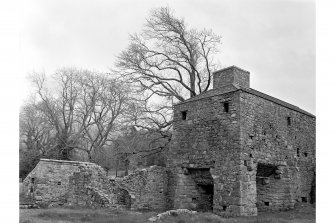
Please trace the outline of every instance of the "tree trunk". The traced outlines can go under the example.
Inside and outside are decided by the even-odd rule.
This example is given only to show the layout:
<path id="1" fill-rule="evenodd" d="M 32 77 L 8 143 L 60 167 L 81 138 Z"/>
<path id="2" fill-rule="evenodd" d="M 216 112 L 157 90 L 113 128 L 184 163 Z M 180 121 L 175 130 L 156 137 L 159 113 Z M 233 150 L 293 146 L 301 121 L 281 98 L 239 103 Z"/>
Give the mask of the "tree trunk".
<path id="1" fill-rule="evenodd" d="M 193 70 L 192 73 L 190 75 L 190 88 L 192 91 L 190 93 L 190 98 L 194 97 L 195 95 L 195 73 Z"/>

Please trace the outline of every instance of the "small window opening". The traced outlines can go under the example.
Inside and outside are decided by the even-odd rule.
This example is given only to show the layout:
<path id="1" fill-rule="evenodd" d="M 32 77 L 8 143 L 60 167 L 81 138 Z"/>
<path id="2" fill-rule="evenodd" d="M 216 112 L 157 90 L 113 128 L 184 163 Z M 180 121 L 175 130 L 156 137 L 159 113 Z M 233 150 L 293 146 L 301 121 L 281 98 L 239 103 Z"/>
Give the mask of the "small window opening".
<path id="1" fill-rule="evenodd" d="M 227 114 L 229 111 L 229 102 L 225 102 L 223 103 L 224 109 L 224 110 Z"/>
<path id="2" fill-rule="evenodd" d="M 291 124 L 291 117 L 287 117 L 287 125 L 290 126 Z"/>
<path id="3" fill-rule="evenodd" d="M 301 149 L 297 148 L 297 157 L 300 157 L 300 150 Z"/>
<path id="4" fill-rule="evenodd" d="M 36 178 L 31 178 L 31 183 L 33 183 L 34 185 L 35 179 Z"/>
<path id="5" fill-rule="evenodd" d="M 247 162 L 248 161 L 244 160 L 244 166 L 247 166 Z"/>
<path id="6" fill-rule="evenodd" d="M 266 135 L 266 131 L 263 131 L 263 135 Z"/>
<path id="7" fill-rule="evenodd" d="M 181 112 L 182 116 L 182 120 L 186 120 L 187 116 L 187 111 L 183 111 Z"/>
<path id="8" fill-rule="evenodd" d="M 307 203 L 307 197 L 301 197 L 302 202 Z"/>
<path id="9" fill-rule="evenodd" d="M 307 157 L 308 155 L 308 153 L 306 152 L 304 152 L 304 156 Z"/>
<path id="10" fill-rule="evenodd" d="M 253 158 L 253 155 L 251 154 L 248 155 L 250 156 L 248 157 Z"/>
<path id="11" fill-rule="evenodd" d="M 192 201 L 196 201 L 197 199 L 196 198 L 192 198 Z"/>
<path id="12" fill-rule="evenodd" d="M 61 182 L 58 182 L 57 185 L 61 185 Z"/>
<path id="13" fill-rule="evenodd" d="M 228 206 L 224 205 L 222 207 L 224 212 L 225 210 L 226 212 L 227 207 Z"/>
<path id="14" fill-rule="evenodd" d="M 252 139 L 253 139 L 253 135 L 249 135 L 249 138 Z"/>
<path id="15" fill-rule="evenodd" d="M 268 202 L 264 202 L 265 207 L 266 206 L 269 206 L 271 204 Z"/>

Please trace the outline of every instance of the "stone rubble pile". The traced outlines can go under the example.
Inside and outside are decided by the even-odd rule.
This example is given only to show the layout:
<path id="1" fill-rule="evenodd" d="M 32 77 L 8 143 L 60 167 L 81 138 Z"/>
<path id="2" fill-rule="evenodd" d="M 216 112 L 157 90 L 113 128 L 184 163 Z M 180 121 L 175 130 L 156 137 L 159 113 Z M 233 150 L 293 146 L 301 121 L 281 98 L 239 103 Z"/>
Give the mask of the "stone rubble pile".
<path id="1" fill-rule="evenodd" d="M 164 217 L 171 216 L 177 216 L 181 214 L 193 214 L 197 213 L 197 211 L 193 211 L 186 209 L 177 209 L 175 210 L 170 210 L 159 214 L 148 219 L 148 221 L 153 222 L 157 221 L 164 218 Z"/>

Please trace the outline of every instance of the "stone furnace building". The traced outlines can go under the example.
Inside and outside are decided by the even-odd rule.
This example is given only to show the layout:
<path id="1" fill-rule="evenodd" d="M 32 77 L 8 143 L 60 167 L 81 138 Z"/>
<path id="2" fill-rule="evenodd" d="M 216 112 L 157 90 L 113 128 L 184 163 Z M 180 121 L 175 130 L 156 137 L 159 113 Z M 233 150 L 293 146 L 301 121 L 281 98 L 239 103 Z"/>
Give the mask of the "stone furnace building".
<path id="1" fill-rule="evenodd" d="M 198 210 L 211 211 L 222 216 L 255 215 L 260 211 L 278 211 L 292 209 L 297 202 L 313 202 L 314 198 L 313 194 L 315 178 L 315 116 L 295 106 L 250 88 L 250 73 L 235 66 L 231 66 L 213 73 L 213 89 L 175 105 L 174 110 L 174 134 L 168 162 L 169 178 L 168 209 L 185 208 Z"/>
<path id="2" fill-rule="evenodd" d="M 174 132 L 168 154 L 167 167 L 154 166 L 144 169 L 139 169 L 124 178 L 109 179 L 102 167 L 92 163 L 41 159 L 39 163 L 23 182 L 25 193 L 32 195 L 37 204 L 47 206 L 57 205 L 104 208 L 126 208 L 134 210 L 162 210 L 183 208 L 200 211 L 211 211 L 224 217 L 257 215 L 259 211 L 279 211 L 291 209 L 299 202 L 314 202 L 315 198 L 315 116 L 297 107 L 250 88 L 250 73 L 234 66 L 213 72 L 213 89 L 175 105 L 174 110 Z"/>

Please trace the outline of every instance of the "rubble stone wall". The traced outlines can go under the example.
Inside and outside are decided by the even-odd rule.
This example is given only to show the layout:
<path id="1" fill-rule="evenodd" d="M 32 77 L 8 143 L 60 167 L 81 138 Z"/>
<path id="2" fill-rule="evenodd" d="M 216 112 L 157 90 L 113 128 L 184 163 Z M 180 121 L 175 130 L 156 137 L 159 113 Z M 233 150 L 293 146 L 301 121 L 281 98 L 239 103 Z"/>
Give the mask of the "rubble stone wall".
<path id="1" fill-rule="evenodd" d="M 32 172 L 28 175 L 24 181 L 24 189 L 26 194 L 31 194 L 30 191 L 32 188 L 34 201 L 41 206 L 63 206 L 90 207 L 94 208 L 101 207 L 113 207 L 117 208 L 122 207 L 129 208 L 130 204 L 130 197 L 127 191 L 119 187 L 119 185 L 107 178 L 106 173 L 103 168 L 93 163 L 72 161 L 53 160 L 41 159 Z"/>
<path id="2" fill-rule="evenodd" d="M 305 196 L 308 202 L 310 201 L 310 195 L 315 169 L 315 117 L 291 109 L 260 97 L 241 91 L 241 116 L 240 121 L 241 135 L 242 159 L 246 164 L 241 173 L 242 177 L 242 184 L 252 185 L 247 191 L 246 196 L 243 196 L 244 203 L 248 203 L 256 189 L 258 198 L 257 205 L 260 211 L 275 210 L 280 210 L 293 208 L 296 202 L 301 202 Z M 269 177 L 269 184 L 265 185 L 260 184 L 261 180 L 257 180 L 257 190 L 254 186 L 254 177 L 257 172 L 257 163 L 276 165 L 277 171 Z M 269 206 L 264 206 L 264 200 L 270 200 Z"/>
<path id="3" fill-rule="evenodd" d="M 241 192 L 240 183 L 236 176 L 240 172 L 243 165 L 240 158 L 239 115 L 239 95 L 237 91 L 224 94 L 178 104 L 174 108 L 174 127 L 175 133 L 168 160 L 170 174 L 169 179 L 169 199 L 172 203 L 173 208 L 186 208 L 195 209 L 197 202 L 191 188 L 195 184 L 189 176 L 185 176 L 185 168 L 209 168 L 214 182 L 214 188 L 213 211 L 218 214 L 226 216 L 235 216 L 240 214 L 241 210 L 240 200 L 241 196 Z M 229 110 L 225 111 L 224 106 L 224 102 L 229 102 Z M 183 114 L 186 110 L 186 120 L 183 119 Z"/>
<path id="4" fill-rule="evenodd" d="M 75 172 L 79 171 L 79 162 L 63 161 L 53 160 L 41 159 L 37 165 L 28 175 L 25 179 L 23 183 L 25 192 L 27 195 L 30 194 L 30 190 L 32 190 L 34 199 L 38 204 L 43 205 L 57 204 L 62 205 L 67 202 L 69 183 L 69 177 Z"/>
<path id="5" fill-rule="evenodd" d="M 143 169 L 138 169 L 129 175 L 121 179 L 118 179 L 117 182 L 122 188 L 128 191 L 131 198 L 131 210 L 166 210 L 167 206 L 166 198 L 167 194 L 167 190 L 168 182 L 166 168 L 158 166 L 153 166 Z"/>
<path id="6" fill-rule="evenodd" d="M 89 168 L 84 168 L 80 167 L 78 172 L 73 173 L 69 178 L 69 188 L 67 205 L 72 206 L 91 207 L 96 208 L 101 207 L 105 208 L 109 207 L 118 208 L 122 207 L 126 208 L 130 208 L 130 198 L 128 192 L 122 189 L 114 182 L 106 177 L 106 173 L 100 166 L 96 165 Z"/>
<path id="7" fill-rule="evenodd" d="M 212 94 L 208 93 L 206 97 L 201 95 L 176 105 L 174 109 L 174 133 L 168 161 L 169 175 L 168 199 L 171 203 L 171 208 L 185 208 L 194 209 L 196 205 L 195 193 L 196 183 L 184 171 L 188 168 L 209 168 L 214 181 L 213 212 L 223 216 L 257 215 L 258 207 L 260 211 L 280 210 L 293 208 L 296 202 L 310 202 L 311 198 L 315 168 L 315 116 L 309 114 L 296 107 L 264 95 L 253 90 L 238 89 L 222 83 L 221 90 L 216 89 L 212 92 L 221 92 L 221 94 Z M 259 180 L 257 164 L 274 165 L 274 173 L 266 177 L 271 181 L 264 187 Z M 224 108 L 227 101 L 229 109 Z M 266 200 L 272 199 L 268 206 Z"/>

